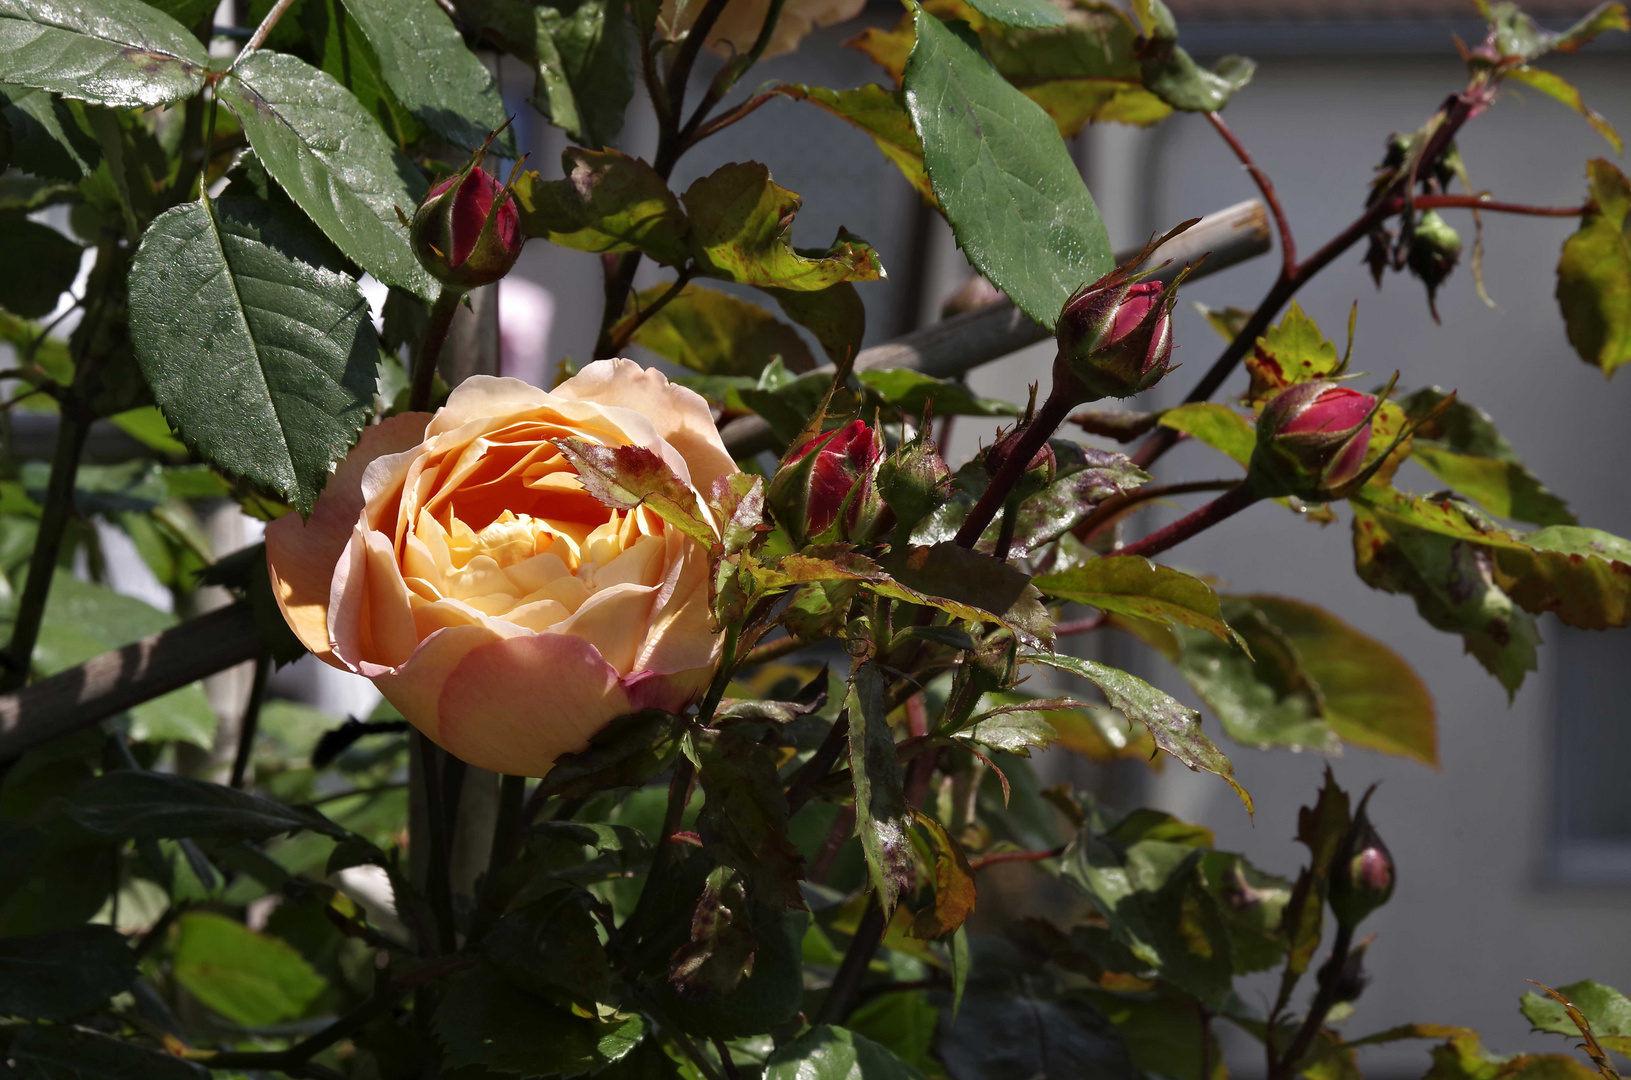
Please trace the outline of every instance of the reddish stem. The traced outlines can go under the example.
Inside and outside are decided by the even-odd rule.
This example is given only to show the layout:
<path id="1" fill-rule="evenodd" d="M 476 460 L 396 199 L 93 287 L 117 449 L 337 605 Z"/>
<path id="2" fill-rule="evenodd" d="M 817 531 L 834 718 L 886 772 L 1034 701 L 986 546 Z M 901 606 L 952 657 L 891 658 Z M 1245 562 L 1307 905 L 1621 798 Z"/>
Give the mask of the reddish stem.
<path id="1" fill-rule="evenodd" d="M 1137 555 L 1151 557 L 1164 551 L 1235 514 L 1257 501 L 1258 497 L 1241 484 L 1184 517 L 1117 550 L 1117 555 Z"/>
<path id="2" fill-rule="evenodd" d="M 1498 201 L 1475 195 L 1442 194 L 1438 195 L 1419 195 L 1413 201 L 1413 206 L 1417 209 L 1461 208 L 1532 216 L 1555 217 L 1573 217 L 1582 216 L 1590 210 L 1589 206 L 1549 207 Z"/>
<path id="3" fill-rule="evenodd" d="M 1273 216 L 1282 249 L 1282 276 L 1289 276 L 1294 273 L 1297 266 L 1295 242 L 1282 205 L 1271 180 L 1257 165 L 1249 153 L 1227 125 L 1219 113 L 1214 111 L 1206 114 L 1207 118 L 1232 150 L 1254 180 Z"/>
<path id="4" fill-rule="evenodd" d="M 986 490 L 972 509 L 956 535 L 955 542 L 958 546 L 972 549 L 1005 503 L 1009 494 L 1024 474 L 1034 455 L 1068 417 L 1072 405 L 1056 392 L 1050 394 L 1038 411 L 1020 432 L 1015 442 L 1008 450 Z"/>
<path id="5" fill-rule="evenodd" d="M 1066 844 L 1052 849 L 1037 851 L 1008 851 L 995 853 L 971 860 L 969 865 L 972 871 L 977 871 L 994 864 L 1013 862 L 1033 862 L 1057 857 L 1065 851 Z"/>
<path id="6" fill-rule="evenodd" d="M 1055 638 L 1096 631 L 1106 624 L 1107 618 L 1106 614 L 1101 613 L 1096 615 L 1058 624 L 1054 628 L 1054 634 Z"/>

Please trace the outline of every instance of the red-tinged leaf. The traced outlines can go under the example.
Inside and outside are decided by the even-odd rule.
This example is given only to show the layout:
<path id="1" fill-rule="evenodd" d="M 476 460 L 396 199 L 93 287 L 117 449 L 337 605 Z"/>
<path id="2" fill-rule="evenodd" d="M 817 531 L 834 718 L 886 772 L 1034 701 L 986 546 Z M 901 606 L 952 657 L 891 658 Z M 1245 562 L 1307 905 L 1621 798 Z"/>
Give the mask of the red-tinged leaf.
<path id="1" fill-rule="evenodd" d="M 846 705 L 849 721 L 849 756 L 855 792 L 856 826 L 877 900 L 886 913 L 892 911 L 901 892 L 910 887 L 912 879 L 911 811 L 907 804 L 893 735 L 888 722 L 884 678 L 870 661 L 857 668 L 852 677 Z"/>
<path id="2" fill-rule="evenodd" d="M 730 993 L 752 970 L 756 949 L 743 876 L 731 866 L 715 867 L 709 875 L 692 917 L 690 941 L 676 952 L 670 963 L 669 982 L 680 995 L 691 997 Z"/>
<path id="3" fill-rule="evenodd" d="M 599 445 L 575 438 L 561 437 L 553 441 L 576 469 L 585 489 L 607 506 L 628 511 L 644 504 L 669 523 L 709 548 L 718 540 L 713 527 L 704 517 L 697 494 L 654 452 L 643 447 L 630 445 L 612 447 Z"/>
<path id="4" fill-rule="evenodd" d="M 788 836 L 788 808 L 772 748 L 730 731 L 698 730 L 689 736 L 706 802 L 698 817 L 698 830 L 706 848 L 722 862 L 742 872 L 752 899 L 776 909 L 804 907 L 798 883 L 802 876 L 803 858 Z"/>
<path id="5" fill-rule="evenodd" d="M 937 938 L 953 932 L 963 925 L 976 906 L 976 890 L 972 869 L 960 844 L 935 819 L 918 810 L 914 817 L 931 840 L 935 858 L 934 902 L 932 906 L 918 913 L 911 929 L 912 936 L 925 939 Z"/>

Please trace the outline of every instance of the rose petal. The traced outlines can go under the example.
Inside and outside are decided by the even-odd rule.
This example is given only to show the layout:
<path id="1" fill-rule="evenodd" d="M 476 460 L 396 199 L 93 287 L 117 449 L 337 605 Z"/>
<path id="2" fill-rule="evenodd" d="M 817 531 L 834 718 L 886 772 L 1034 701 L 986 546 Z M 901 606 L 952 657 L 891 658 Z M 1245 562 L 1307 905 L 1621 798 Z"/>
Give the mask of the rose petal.
<path id="1" fill-rule="evenodd" d="M 289 514 L 271 523 L 266 530 L 267 559 L 275 596 L 288 624 L 309 650 L 331 665 L 344 668 L 331 654 L 327 614 L 334 571 L 364 507 L 363 476 L 370 464 L 380 457 L 397 454 L 419 445 L 430 417 L 423 413 L 403 413 L 364 429 L 359 442 L 337 466 L 308 520 L 302 522 L 298 514 Z"/>
<path id="2" fill-rule="evenodd" d="M 446 679 L 439 695 L 440 728 L 435 740 L 453 754 L 478 767 L 513 775 L 544 776 L 560 754 L 586 750 L 591 736 L 616 717 L 636 710 L 612 666 L 586 640 L 568 635 L 549 633 L 488 642 L 470 650 Z M 646 696 L 657 696 L 655 686 Z"/>

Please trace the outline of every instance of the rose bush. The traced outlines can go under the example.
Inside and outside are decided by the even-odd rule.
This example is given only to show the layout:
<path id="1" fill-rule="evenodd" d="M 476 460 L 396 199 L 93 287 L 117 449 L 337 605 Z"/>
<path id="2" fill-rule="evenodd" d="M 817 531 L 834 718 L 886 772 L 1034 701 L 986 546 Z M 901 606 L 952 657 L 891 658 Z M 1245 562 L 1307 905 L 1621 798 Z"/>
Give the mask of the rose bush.
<path id="1" fill-rule="evenodd" d="M 308 521 L 288 515 L 267 528 L 267 561 L 280 607 L 301 641 L 328 664 L 369 677 L 410 722 L 447 750 L 475 765 L 514 775 L 544 775 L 560 753 L 579 751 L 612 718 L 650 707 L 680 711 L 708 685 L 720 653 L 708 611 L 707 550 L 642 506 L 624 513 L 591 497 L 552 439 L 566 436 L 605 446 L 637 445 L 655 453 L 697 493 L 736 470 L 702 398 L 629 360 L 596 361 L 549 393 L 515 379 L 479 377 L 464 381 L 435 414 L 403 413 L 369 429 L 334 474 Z"/>

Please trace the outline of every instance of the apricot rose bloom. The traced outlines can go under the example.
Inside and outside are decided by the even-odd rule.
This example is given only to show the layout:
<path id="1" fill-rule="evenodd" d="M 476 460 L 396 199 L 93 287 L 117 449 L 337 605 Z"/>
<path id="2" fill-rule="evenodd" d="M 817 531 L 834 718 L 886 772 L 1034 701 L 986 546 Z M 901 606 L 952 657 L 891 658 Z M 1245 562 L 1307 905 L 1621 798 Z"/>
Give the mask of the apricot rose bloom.
<path id="1" fill-rule="evenodd" d="M 865 6 L 865 0 L 786 0 L 763 57 L 768 58 L 793 52 L 803 38 L 818 26 L 828 26 L 857 16 Z M 710 50 L 727 58 L 749 52 L 757 38 L 770 5 L 770 0 L 730 0 L 710 32 L 705 44 Z M 664 24 L 674 33 L 687 32 L 704 5 L 703 0 L 679 1 L 665 0 L 662 11 Z"/>
<path id="2" fill-rule="evenodd" d="M 718 663 L 719 639 L 710 629 L 707 549 L 642 506 L 625 513 L 590 496 L 552 439 L 570 437 L 605 446 L 638 445 L 658 454 L 696 493 L 704 520 L 713 520 L 700 495 L 736 469 L 702 397 L 627 359 L 597 361 L 549 393 L 514 379 L 477 376 L 460 383 L 437 414 L 404 413 L 371 427 L 334 473 L 308 521 L 285 515 L 267 529 L 267 555 L 274 588 L 286 620 L 309 649 L 334 667 L 368 676 L 412 724 L 449 752 L 475 765 L 502 773 L 541 776 L 561 753 L 581 751 L 611 719 L 652 706 L 677 712 L 703 693 Z"/>

